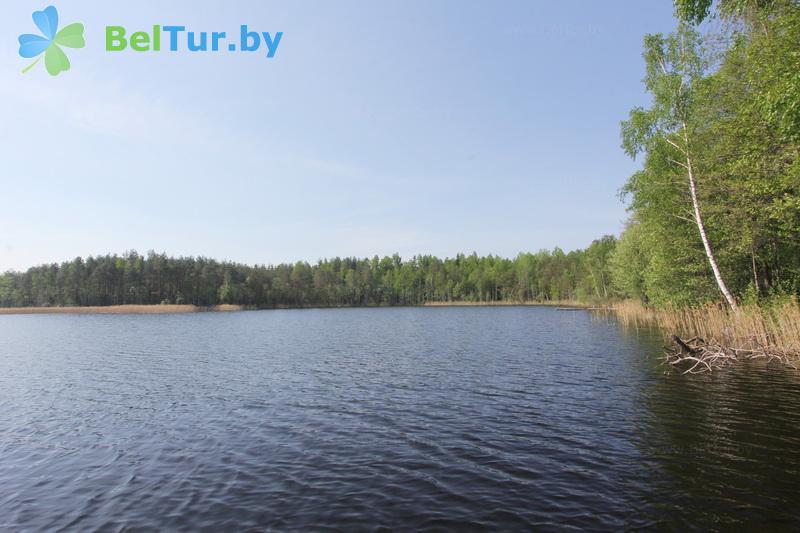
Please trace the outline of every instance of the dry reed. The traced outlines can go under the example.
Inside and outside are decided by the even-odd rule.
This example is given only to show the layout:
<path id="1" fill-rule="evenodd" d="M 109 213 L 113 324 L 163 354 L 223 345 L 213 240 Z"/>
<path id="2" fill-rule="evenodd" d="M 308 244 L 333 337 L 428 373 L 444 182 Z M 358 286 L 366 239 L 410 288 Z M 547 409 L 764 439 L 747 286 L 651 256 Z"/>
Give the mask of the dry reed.
<path id="1" fill-rule="evenodd" d="M 589 308 L 586 302 L 574 300 L 511 300 L 479 301 L 465 301 L 458 300 L 454 301 L 427 301 L 421 305 L 425 307 L 476 307 L 487 306 L 491 307 L 516 306 L 540 306 L 563 307 L 571 307 L 585 309 Z"/>
<path id="2" fill-rule="evenodd" d="M 693 369 L 710 370 L 713 364 L 697 363 L 696 359 L 710 358 L 706 363 L 726 364 L 741 358 L 765 358 L 769 360 L 779 360 L 793 366 L 800 362 L 800 306 L 795 298 L 785 304 L 766 307 L 752 305 L 742 306 L 737 313 L 720 304 L 694 308 L 654 309 L 635 301 L 624 301 L 613 306 L 613 313 L 622 325 L 630 327 L 658 327 L 667 337 L 675 335 L 680 349 L 672 351 L 670 362 L 674 364 L 686 361 L 694 362 Z M 689 339 L 683 344 L 678 343 L 682 339 Z"/>

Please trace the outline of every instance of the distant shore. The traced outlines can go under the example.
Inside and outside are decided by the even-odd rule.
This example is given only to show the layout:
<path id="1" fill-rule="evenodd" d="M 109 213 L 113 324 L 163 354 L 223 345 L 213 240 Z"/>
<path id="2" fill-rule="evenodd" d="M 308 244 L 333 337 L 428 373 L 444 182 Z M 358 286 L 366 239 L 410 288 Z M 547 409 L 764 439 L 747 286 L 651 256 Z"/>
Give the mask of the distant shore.
<path id="1" fill-rule="evenodd" d="M 129 305 L 95 306 L 45 307 L 24 307 L 0 308 L 0 315 L 23 314 L 165 314 L 207 312 L 227 312 L 244 310 L 243 306 L 235 305 L 221 305 L 204 307 L 189 305 L 165 304 L 163 305 Z"/>
<path id="2" fill-rule="evenodd" d="M 427 302 L 420 305 L 424 307 L 471 307 L 520 306 L 540 306 L 585 309 L 593 308 L 588 304 L 572 300 L 540 301 L 514 301 L 509 300 L 505 301 L 485 301 L 481 302 L 465 301 Z"/>
<path id="3" fill-rule="evenodd" d="M 305 309 L 316 308 L 325 309 L 329 308 L 378 307 L 402 307 L 404 306 L 372 305 L 308 305 L 304 306 L 280 305 L 269 307 L 256 308 L 241 305 L 227 304 L 206 307 L 202 306 L 173 304 L 133 305 L 89 306 L 16 307 L 0 308 L 0 315 L 29 314 L 168 314 L 206 312 L 230 312 L 257 309 Z M 587 304 L 574 301 L 486 301 L 482 302 L 460 301 L 448 302 L 426 302 L 419 305 L 409 307 L 496 307 L 519 306 L 542 306 L 581 309 L 592 309 Z"/>

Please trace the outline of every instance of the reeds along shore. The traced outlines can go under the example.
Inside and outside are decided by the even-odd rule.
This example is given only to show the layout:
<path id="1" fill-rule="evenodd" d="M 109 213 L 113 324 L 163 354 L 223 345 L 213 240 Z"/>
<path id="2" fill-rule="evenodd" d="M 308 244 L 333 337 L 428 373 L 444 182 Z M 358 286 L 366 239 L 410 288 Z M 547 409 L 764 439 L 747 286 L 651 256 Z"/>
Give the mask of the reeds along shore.
<path id="1" fill-rule="evenodd" d="M 495 307 L 518 306 L 540 306 L 557 307 L 587 309 L 587 303 L 575 300 L 524 300 L 526 301 L 512 300 L 478 301 L 470 301 L 457 300 L 453 301 L 428 301 L 421 304 L 424 307 Z"/>
<path id="2" fill-rule="evenodd" d="M 698 308 L 660 309 L 649 308 L 636 301 L 623 301 L 613 306 L 613 311 L 620 323 L 626 326 L 654 326 L 662 330 L 666 336 L 676 335 L 684 339 L 691 338 L 700 338 L 726 348 L 745 352 L 752 351 L 780 354 L 785 358 L 800 362 L 800 306 L 795 298 L 783 304 L 767 307 L 753 305 L 741 306 L 739 312 L 733 312 L 726 307 L 718 305 L 710 305 Z"/>
<path id="3" fill-rule="evenodd" d="M 96 306 L 76 306 L 0 307 L 0 315 L 31 314 L 162 314 L 208 312 L 224 312 L 263 309 L 290 309 L 372 307 L 385 307 L 378 305 L 278 305 L 266 307 L 258 307 L 230 304 L 223 304 L 205 307 L 192 305 L 172 304 L 159 304 L 149 305 L 130 304 L 126 305 Z M 580 309 L 588 309 L 587 304 L 572 300 L 555 300 L 551 301 L 494 301 L 474 302 L 466 301 L 444 302 L 426 302 L 420 305 L 426 307 L 492 306 L 544 306 Z"/>

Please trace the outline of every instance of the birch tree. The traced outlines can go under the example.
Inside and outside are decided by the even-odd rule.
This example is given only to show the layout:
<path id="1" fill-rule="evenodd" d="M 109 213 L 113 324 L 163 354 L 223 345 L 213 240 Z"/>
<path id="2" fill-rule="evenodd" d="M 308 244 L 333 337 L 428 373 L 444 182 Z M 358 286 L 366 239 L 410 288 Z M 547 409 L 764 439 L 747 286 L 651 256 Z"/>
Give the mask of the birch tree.
<path id="1" fill-rule="evenodd" d="M 684 180 L 689 202 L 686 210 L 672 214 L 691 222 L 696 226 L 709 265 L 718 288 L 732 309 L 737 310 L 737 302 L 728 288 L 718 264 L 704 221 L 698 194 L 698 181 L 694 154 L 697 149 L 692 131 L 692 117 L 693 97 L 697 87 L 702 81 L 707 70 L 707 63 L 703 57 L 700 35 L 686 24 L 680 24 L 676 33 L 665 36 L 658 34 L 645 36 L 644 57 L 646 64 L 645 86 L 653 99 L 649 109 L 638 107 L 631 111 L 629 120 L 622 122 L 623 147 L 632 158 L 644 152 L 648 158 L 657 158 L 671 167 L 672 174 Z"/>

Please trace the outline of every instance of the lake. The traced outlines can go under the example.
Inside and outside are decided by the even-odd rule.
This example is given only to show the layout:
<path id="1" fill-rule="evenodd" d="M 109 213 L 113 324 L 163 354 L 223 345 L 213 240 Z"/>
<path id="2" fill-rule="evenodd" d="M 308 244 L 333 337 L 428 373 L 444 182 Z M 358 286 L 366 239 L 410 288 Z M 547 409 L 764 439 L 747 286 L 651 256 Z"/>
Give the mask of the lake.
<path id="1" fill-rule="evenodd" d="M 172 315 L 0 315 L 0 530 L 366 530 L 731 529 L 791 529 L 800 527 L 800 373 L 778 367 L 768 370 L 751 364 L 699 376 L 666 375 L 659 363 L 662 339 L 652 331 L 625 331 L 613 322 L 584 311 L 561 312 L 545 307 L 286 310 Z"/>

